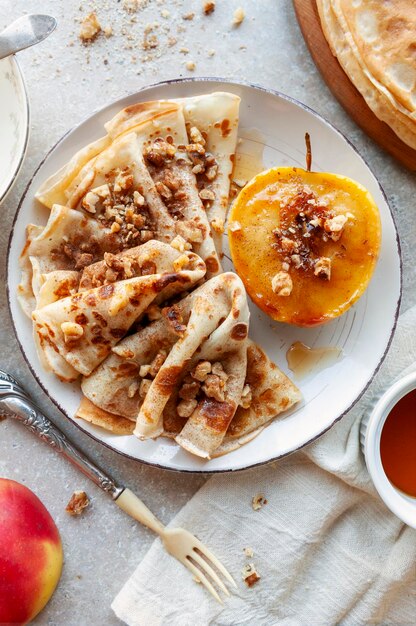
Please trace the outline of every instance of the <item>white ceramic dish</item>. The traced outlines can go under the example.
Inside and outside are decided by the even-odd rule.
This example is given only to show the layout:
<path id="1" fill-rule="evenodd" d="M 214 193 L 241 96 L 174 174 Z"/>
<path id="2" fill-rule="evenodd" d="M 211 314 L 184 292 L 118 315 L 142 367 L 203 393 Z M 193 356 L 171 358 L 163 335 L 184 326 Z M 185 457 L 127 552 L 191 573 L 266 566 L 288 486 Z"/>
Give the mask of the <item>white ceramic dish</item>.
<path id="1" fill-rule="evenodd" d="M 13 55 L 0 61 L 0 204 L 6 195 L 16 179 L 24 158 L 28 141 L 29 131 L 29 113 L 28 100 L 23 79 L 17 61 Z"/>
<path id="2" fill-rule="evenodd" d="M 365 456 L 367 467 L 374 484 L 380 496 L 393 513 L 409 526 L 416 529 L 416 498 L 409 496 L 395 487 L 388 479 L 383 468 L 380 452 L 380 443 L 382 431 L 386 420 L 392 409 L 403 397 L 416 388 L 416 371 L 398 381 L 384 393 L 370 414 L 361 422 L 360 433 L 361 442 Z"/>
<path id="3" fill-rule="evenodd" d="M 122 108 L 137 101 L 188 96 L 215 90 L 229 90 L 241 96 L 240 123 L 240 136 L 247 136 L 249 141 L 259 141 L 247 129 L 255 127 L 267 138 L 264 150 L 264 165 L 304 165 L 304 132 L 309 131 L 313 144 L 313 169 L 332 171 L 352 177 L 367 187 L 373 195 L 380 209 L 383 233 L 381 256 L 369 288 L 356 305 L 340 318 L 324 326 L 313 329 L 301 329 L 273 322 L 251 303 L 250 334 L 284 371 L 288 372 L 285 353 L 294 341 L 300 340 L 311 346 L 339 346 L 343 351 L 334 365 L 317 373 L 312 373 L 299 383 L 305 400 L 291 412 L 276 420 L 251 442 L 229 455 L 205 461 L 188 454 L 171 441 L 164 439 L 142 442 L 131 436 L 115 436 L 80 420 L 73 420 L 79 427 L 99 441 L 125 455 L 150 464 L 181 471 L 210 472 L 237 470 L 261 464 L 289 453 L 315 439 L 333 425 L 354 404 L 364 391 L 382 362 L 394 332 L 401 295 L 401 268 L 399 242 L 390 210 L 380 186 L 368 167 L 349 142 L 327 122 L 305 106 L 280 94 L 245 84 L 232 83 L 219 79 L 193 79 L 171 81 L 146 88 L 135 94 L 122 99 L 97 112 L 63 138 L 40 164 L 22 199 L 11 237 L 8 267 L 8 280 L 10 308 L 20 346 L 33 373 L 46 392 L 63 412 L 72 420 L 80 399 L 79 386 L 62 384 L 40 366 L 33 341 L 31 324 L 20 309 L 15 295 L 20 276 L 17 260 L 25 240 L 25 227 L 28 223 L 45 224 L 48 211 L 34 202 L 34 192 L 45 179 L 67 161 L 81 147 L 101 135 L 104 123 Z M 232 269 L 229 262 L 225 269 Z"/>

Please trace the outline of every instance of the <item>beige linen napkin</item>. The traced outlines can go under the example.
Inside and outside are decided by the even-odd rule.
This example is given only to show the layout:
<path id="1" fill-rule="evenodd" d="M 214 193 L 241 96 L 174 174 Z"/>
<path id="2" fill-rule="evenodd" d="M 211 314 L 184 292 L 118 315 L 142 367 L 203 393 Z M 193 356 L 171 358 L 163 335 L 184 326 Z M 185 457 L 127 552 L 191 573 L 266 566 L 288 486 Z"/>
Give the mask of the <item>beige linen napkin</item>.
<path id="1" fill-rule="evenodd" d="M 316 443 L 278 462 L 245 473 L 216 475 L 205 484 L 172 521 L 170 525 L 187 527 L 213 550 L 233 575 L 238 583 L 238 590 L 221 606 L 173 559 L 166 554 L 158 539 L 113 602 L 112 607 L 118 617 L 130 626 L 220 626 L 251 625 L 315 626 L 381 624 L 416 624 L 416 531 L 406 526 L 387 509 L 375 492 L 365 467 L 359 444 L 359 425 L 361 417 L 390 382 L 415 367 L 416 355 L 416 306 L 400 317 L 396 333 L 388 357 L 362 400 L 347 415 Z M 253 562 L 262 579 L 250 589 L 242 582 L 241 569 L 249 562 Z M 269 502 L 255 512 L 251 505 L 252 496 L 263 492 Z M 247 547 L 253 550 L 253 558 L 247 558 L 242 550 Z"/>

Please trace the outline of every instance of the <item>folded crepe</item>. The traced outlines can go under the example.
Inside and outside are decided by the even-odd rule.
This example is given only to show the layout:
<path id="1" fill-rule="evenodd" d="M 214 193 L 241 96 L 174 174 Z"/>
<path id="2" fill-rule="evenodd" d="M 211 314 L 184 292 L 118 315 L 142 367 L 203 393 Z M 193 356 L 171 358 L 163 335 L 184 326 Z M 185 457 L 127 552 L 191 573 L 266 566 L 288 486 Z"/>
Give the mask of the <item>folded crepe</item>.
<path id="1" fill-rule="evenodd" d="M 85 211 L 106 226 L 114 228 L 114 221 L 120 226 L 120 235 L 131 236 L 139 232 L 140 242 L 152 238 L 171 243 L 182 249 L 191 249 L 205 261 L 208 277 L 217 274 L 221 270 L 218 252 L 226 215 L 231 174 L 237 139 L 239 97 L 230 94 L 219 93 L 176 101 L 160 101 L 136 104 L 126 108 L 106 124 L 107 137 L 92 144 L 91 149 L 85 148 L 72 158 L 68 165 L 48 179 L 35 196 L 49 208 L 55 203 L 64 204 L 71 208 Z M 132 223 L 135 229 L 129 234 Z M 211 227 L 215 237 L 214 243 Z"/>
<path id="2" fill-rule="evenodd" d="M 362 2 L 352 2 L 348 0 L 316 0 L 323 31 L 332 51 L 344 70 L 376 116 L 390 126 L 400 139 L 412 147 L 416 149 L 416 100 L 414 95 L 416 82 L 416 67 L 413 48 L 414 34 L 414 22 L 411 17 L 414 10 L 414 0 L 396 0 L 396 2 L 381 2 L 377 0 L 366 0 Z"/>
<path id="3" fill-rule="evenodd" d="M 151 241 L 128 251 L 128 256 L 108 254 L 104 260 L 86 268 L 81 278 L 78 292 L 35 310 L 32 315 L 41 357 L 51 370 L 64 380 L 74 380 L 78 374 L 88 375 L 104 360 L 114 346 L 143 315 L 150 305 L 190 288 L 205 275 L 205 266 L 202 260 L 191 252 L 181 253 L 170 246 L 156 241 Z M 89 284 L 94 284 L 93 288 L 85 288 Z M 71 367 L 69 372 L 64 363 Z"/>
<path id="4" fill-rule="evenodd" d="M 78 412 L 78 416 L 115 431 L 120 420 L 136 420 L 135 434 L 141 438 L 163 436 L 174 437 L 181 446 L 198 456 L 209 458 L 235 449 L 260 432 L 261 428 L 275 416 L 300 400 L 300 393 L 284 374 L 271 362 L 260 348 L 247 339 L 248 327 L 248 312 L 245 292 L 240 279 L 234 274 L 228 273 L 213 278 L 173 306 L 163 310 L 162 317 L 119 343 L 108 358 L 89 376 L 84 378 L 81 386 L 85 397 Z"/>
<path id="5" fill-rule="evenodd" d="M 21 283 L 18 288 L 18 297 L 23 310 L 30 316 L 36 305 L 36 298 L 39 290 L 44 281 L 47 274 L 60 270 L 76 272 L 102 258 L 106 252 L 117 252 L 123 248 L 123 243 L 118 233 L 114 233 L 107 227 L 79 212 L 60 205 L 53 205 L 46 227 L 30 225 L 27 228 L 27 241 L 19 260 L 22 273 Z"/>

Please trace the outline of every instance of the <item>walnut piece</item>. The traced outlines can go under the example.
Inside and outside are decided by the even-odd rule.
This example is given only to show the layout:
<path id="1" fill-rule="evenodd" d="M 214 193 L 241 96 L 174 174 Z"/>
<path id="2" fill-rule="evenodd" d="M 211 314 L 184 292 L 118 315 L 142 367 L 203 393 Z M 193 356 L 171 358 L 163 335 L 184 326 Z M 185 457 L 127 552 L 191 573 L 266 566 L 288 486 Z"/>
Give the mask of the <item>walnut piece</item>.
<path id="1" fill-rule="evenodd" d="M 314 268 L 314 275 L 324 280 L 330 280 L 331 276 L 331 259 L 327 257 L 319 257 L 315 263 Z"/>
<path id="2" fill-rule="evenodd" d="M 214 2 L 216 1 L 209 1 L 205 2 L 203 7 L 203 11 L 205 15 L 209 15 L 214 12 L 216 3 Z"/>
<path id="3" fill-rule="evenodd" d="M 244 567 L 242 571 L 242 577 L 244 581 L 247 585 L 249 587 L 251 587 L 260 580 L 260 577 L 253 563 L 250 563 L 245 566 Z"/>
<path id="4" fill-rule="evenodd" d="M 94 40 L 101 30 L 101 26 L 98 20 L 96 13 L 93 12 L 88 15 L 82 20 L 79 35 L 80 40 L 84 43 L 89 43 Z"/>
<path id="5" fill-rule="evenodd" d="M 207 375 L 211 373 L 212 367 L 211 363 L 208 361 L 200 361 L 195 368 L 191 375 L 194 379 L 198 381 L 203 382 L 207 379 Z"/>
<path id="6" fill-rule="evenodd" d="M 240 400 L 239 404 L 242 408 L 247 409 L 251 406 L 252 400 L 252 391 L 249 385 L 247 384 L 246 384 L 243 389 Z"/>
<path id="7" fill-rule="evenodd" d="M 225 398 L 225 381 L 218 376 L 213 374 L 209 374 L 206 378 L 202 387 L 202 389 L 206 396 L 214 399 L 220 402 L 224 402 Z"/>
<path id="8" fill-rule="evenodd" d="M 273 292 L 279 296 L 283 296 L 285 297 L 290 296 L 293 288 L 293 283 L 291 277 L 287 271 L 279 271 L 273 278 L 271 282 Z"/>
<path id="9" fill-rule="evenodd" d="M 345 226 L 348 220 L 348 216 L 340 214 L 324 221 L 324 230 L 329 234 L 330 238 L 334 241 L 338 241 L 341 237 Z"/>
<path id="10" fill-rule="evenodd" d="M 184 417 L 187 418 L 191 416 L 195 409 L 198 403 L 196 399 L 188 399 L 186 400 L 181 400 L 177 406 L 177 412 L 180 417 Z"/>
<path id="11" fill-rule="evenodd" d="M 252 498 L 252 507 L 254 511 L 258 511 L 259 510 L 266 504 L 267 504 L 267 500 L 264 495 L 265 494 L 259 493 Z"/>
<path id="12" fill-rule="evenodd" d="M 82 337 L 84 333 L 84 329 L 80 324 L 72 322 L 63 322 L 61 325 L 61 329 L 63 333 L 65 343 L 71 343 L 77 341 Z"/>
<path id="13" fill-rule="evenodd" d="M 241 230 L 242 228 L 241 223 L 238 221 L 231 221 L 228 225 L 229 230 L 232 232 L 236 232 Z"/>
<path id="14" fill-rule="evenodd" d="M 249 557 L 247 558 L 252 558 L 254 556 L 254 552 L 252 548 L 248 547 L 247 547 L 243 549 L 245 556 Z"/>
<path id="15" fill-rule="evenodd" d="M 245 12 L 243 8 L 239 6 L 234 12 L 232 24 L 237 27 L 238 26 L 244 21 L 245 17 Z"/>
<path id="16" fill-rule="evenodd" d="M 90 501 L 85 491 L 75 491 L 72 496 L 65 509 L 67 513 L 73 516 L 82 514 L 85 508 L 89 506 Z"/>

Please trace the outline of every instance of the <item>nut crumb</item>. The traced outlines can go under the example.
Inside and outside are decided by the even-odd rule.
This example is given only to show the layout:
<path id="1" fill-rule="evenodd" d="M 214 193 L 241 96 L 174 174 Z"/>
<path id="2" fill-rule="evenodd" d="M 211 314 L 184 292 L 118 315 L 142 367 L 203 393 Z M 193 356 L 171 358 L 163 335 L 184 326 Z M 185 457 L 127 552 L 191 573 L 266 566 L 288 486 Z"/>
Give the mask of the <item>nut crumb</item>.
<path id="1" fill-rule="evenodd" d="M 194 18 L 196 13 L 190 12 L 185 14 L 182 17 L 182 19 L 188 21 L 192 21 Z"/>
<path id="2" fill-rule="evenodd" d="M 142 9 L 146 6 L 148 0 L 123 0 L 123 8 L 129 13 L 134 13 Z"/>
<path id="3" fill-rule="evenodd" d="M 252 558 L 254 555 L 254 553 L 252 549 L 253 548 L 247 547 L 243 549 L 245 556 L 249 557 L 247 558 Z"/>
<path id="4" fill-rule="evenodd" d="M 161 14 L 161 16 L 165 19 L 169 19 L 171 14 L 170 13 L 168 10 L 164 9 L 162 9 Z"/>
<path id="5" fill-rule="evenodd" d="M 258 494 L 252 498 L 252 507 L 254 511 L 260 510 L 266 503 L 267 505 L 267 500 L 262 493 Z"/>
<path id="6" fill-rule="evenodd" d="M 215 49 L 212 49 L 208 50 L 208 55 L 209 57 L 213 57 L 216 53 L 216 50 Z"/>
<path id="7" fill-rule="evenodd" d="M 248 587 L 251 587 L 255 584 L 260 580 L 260 577 L 256 570 L 256 569 L 253 563 L 252 563 L 245 565 L 242 571 L 242 577 L 245 583 L 246 583 Z"/>
<path id="8" fill-rule="evenodd" d="M 243 8 L 239 7 L 234 12 L 232 24 L 237 27 L 238 26 L 244 21 L 245 17 L 245 12 Z"/>
<path id="9" fill-rule="evenodd" d="M 241 230 L 242 229 L 241 224 L 240 222 L 235 220 L 236 221 L 231 221 L 228 226 L 229 230 L 232 232 L 236 232 Z"/>
<path id="10" fill-rule="evenodd" d="M 108 38 L 112 36 L 113 35 L 113 31 L 111 26 L 108 25 L 104 27 L 103 32 L 106 38 Z"/>
<path id="11" fill-rule="evenodd" d="M 84 509 L 90 505 L 90 501 L 85 491 L 75 491 L 72 496 L 65 509 L 67 513 L 74 516 L 77 515 L 81 515 Z"/>
<path id="12" fill-rule="evenodd" d="M 180 53 L 184 54 L 188 54 L 189 52 L 189 48 L 185 47 L 181 47 L 179 50 Z"/>
<path id="13" fill-rule="evenodd" d="M 280 296 L 290 296 L 293 288 L 293 283 L 291 277 L 287 271 L 279 271 L 273 278 L 271 282 L 273 292 Z"/>
<path id="14" fill-rule="evenodd" d="M 84 43 L 89 43 L 93 41 L 97 36 L 101 30 L 101 26 L 98 20 L 96 13 L 94 11 L 88 15 L 82 20 L 79 35 L 80 40 Z"/>
<path id="15" fill-rule="evenodd" d="M 196 65 L 195 62 L 191 61 L 188 61 L 186 64 L 186 69 L 189 71 L 194 71 L 196 69 Z"/>
<path id="16" fill-rule="evenodd" d="M 216 3 L 214 2 L 216 1 L 209 1 L 204 3 L 203 11 L 205 15 L 209 15 L 214 12 Z"/>

